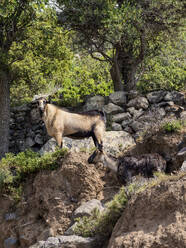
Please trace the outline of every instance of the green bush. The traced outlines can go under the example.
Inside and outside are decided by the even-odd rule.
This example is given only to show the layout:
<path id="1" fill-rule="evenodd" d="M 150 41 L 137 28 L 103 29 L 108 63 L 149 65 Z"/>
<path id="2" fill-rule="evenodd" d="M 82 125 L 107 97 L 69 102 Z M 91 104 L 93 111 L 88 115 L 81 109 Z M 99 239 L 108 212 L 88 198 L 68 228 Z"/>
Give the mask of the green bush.
<path id="1" fill-rule="evenodd" d="M 166 43 L 162 50 L 155 57 L 148 58 L 144 61 L 143 70 L 144 71 L 137 84 L 139 90 L 144 93 L 155 90 L 162 90 L 160 89 L 169 90 L 185 90 L 186 84 L 185 86 L 186 77 L 185 62 L 186 36 L 186 32 L 180 32 L 180 36 L 171 43 L 171 42 Z M 139 74 L 142 72 L 140 68 Z"/>
<path id="2" fill-rule="evenodd" d="M 7 189 L 12 192 L 14 192 L 16 187 L 18 190 L 21 182 L 24 181 L 25 177 L 30 174 L 38 172 L 38 171 L 47 169 L 52 170 L 57 168 L 59 164 L 59 158 L 64 157 L 68 150 L 64 149 L 60 149 L 53 153 L 46 153 L 45 155 L 41 156 L 37 153 L 30 150 L 26 150 L 25 152 L 21 152 L 16 155 L 15 155 L 11 153 L 7 153 L 5 158 L 3 158 L 0 162 L 0 190 Z"/>

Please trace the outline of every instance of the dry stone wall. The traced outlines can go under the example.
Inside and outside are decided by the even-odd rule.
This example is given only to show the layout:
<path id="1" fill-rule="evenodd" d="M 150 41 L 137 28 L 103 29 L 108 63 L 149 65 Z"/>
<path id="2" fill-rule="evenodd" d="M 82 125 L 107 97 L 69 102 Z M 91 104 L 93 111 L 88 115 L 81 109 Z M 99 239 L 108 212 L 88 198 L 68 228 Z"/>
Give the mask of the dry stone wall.
<path id="1" fill-rule="evenodd" d="M 122 92 L 116 92 L 107 97 L 99 96 L 89 97 L 81 108 L 84 111 L 94 109 L 103 109 L 107 116 L 107 129 L 114 131 L 125 131 L 136 140 L 146 129 L 154 129 L 159 123 L 168 119 L 170 120 L 180 118 L 178 119 L 186 120 L 186 97 L 184 93 L 174 91 L 170 92 L 161 90 L 152 92 L 145 95 L 140 95 L 134 91 L 128 93 Z M 16 153 L 24 150 L 30 148 L 38 152 L 42 146 L 47 142 L 50 137 L 47 134 L 44 124 L 41 119 L 36 103 L 34 101 L 26 105 L 15 107 L 11 109 L 10 130 L 10 151 Z"/>

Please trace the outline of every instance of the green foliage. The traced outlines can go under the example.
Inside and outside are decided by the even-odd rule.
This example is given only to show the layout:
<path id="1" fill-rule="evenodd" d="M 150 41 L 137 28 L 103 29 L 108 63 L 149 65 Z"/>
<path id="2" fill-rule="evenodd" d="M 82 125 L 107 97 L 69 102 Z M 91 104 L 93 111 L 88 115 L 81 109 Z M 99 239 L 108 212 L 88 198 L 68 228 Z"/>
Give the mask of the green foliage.
<path id="1" fill-rule="evenodd" d="M 87 95 L 100 95 L 105 96 L 110 94 L 113 90 L 113 85 L 110 76 L 109 71 L 109 67 L 108 63 L 102 63 L 98 61 L 93 60 L 90 56 L 86 55 L 79 55 L 74 57 L 69 73 L 64 79 L 62 87 L 58 91 L 55 95 L 55 100 L 58 101 L 62 95 L 61 104 L 64 106 L 74 106 L 78 104 L 78 103 L 82 103 Z"/>
<path id="2" fill-rule="evenodd" d="M 67 152 L 65 149 L 60 149 L 53 153 L 46 153 L 45 155 L 41 156 L 37 153 L 30 150 L 26 150 L 25 152 L 21 152 L 16 155 L 15 155 L 11 153 L 7 153 L 5 158 L 3 158 L 0 162 L 0 190 L 7 190 L 15 194 L 15 193 L 19 195 L 19 192 L 21 192 L 20 183 L 25 180 L 26 176 L 39 171 L 48 169 L 52 170 L 57 168 L 59 164 L 59 159 L 64 157 Z"/>
<path id="3" fill-rule="evenodd" d="M 71 51 L 70 46 L 72 43 L 70 39 L 69 32 L 65 31 L 60 27 L 58 27 L 55 12 L 49 8 L 45 8 L 44 12 L 39 12 L 36 19 L 29 28 L 26 29 L 22 41 L 14 42 L 9 53 L 12 77 L 11 92 L 11 101 L 14 105 L 30 101 L 34 94 L 45 93 L 52 94 L 56 92 L 56 99 L 59 95 L 63 95 L 62 103 L 71 106 L 83 101 L 84 96 L 92 94 L 108 95 L 112 90 L 112 84 L 109 73 L 109 68 L 108 63 L 95 62 L 89 55 L 76 55 Z"/>
<path id="4" fill-rule="evenodd" d="M 65 32 L 57 26 L 57 22 L 55 14 L 51 9 L 45 7 L 45 11 L 37 13 L 37 17 L 30 27 L 27 28 L 24 33 L 24 37 L 21 41 L 13 43 L 9 52 L 11 67 L 12 78 L 11 91 L 11 99 L 15 104 L 29 100 L 34 96 L 32 95 L 48 90 L 50 93 L 63 85 L 64 79 L 69 73 L 69 70 L 71 66 L 73 54 L 68 47 L 68 32 Z"/>
<path id="5" fill-rule="evenodd" d="M 129 90 L 136 86 L 134 78 L 136 73 L 137 67 L 139 68 L 144 60 L 151 56 L 156 54 L 166 42 L 172 38 L 171 33 L 177 32 L 179 26 L 184 24 L 185 10 L 185 5 L 182 0 L 163 0 L 143 1 L 129 0 L 125 1 L 89 0 L 74 1 L 64 0 L 57 0 L 63 10 L 59 16 L 59 21 L 63 26 L 75 31 L 74 42 L 80 47 L 88 50 L 93 57 L 99 60 L 103 60 L 102 57 L 112 65 L 112 74 L 115 86 L 119 88 L 118 85 L 124 82 Z"/>
<path id="6" fill-rule="evenodd" d="M 186 90 L 186 68 L 185 64 L 186 48 L 186 32 L 180 32 L 180 36 L 176 37 L 173 43 L 167 41 L 161 52 L 157 56 L 150 58 L 145 61 L 144 68 L 144 72 L 140 79 L 138 83 L 138 88 L 141 92 L 145 93 L 149 91 L 162 89 L 169 90 Z"/>
<path id="7" fill-rule="evenodd" d="M 162 128 L 166 133 L 170 133 L 180 131 L 183 127 L 185 125 L 182 121 L 177 120 L 173 121 L 167 122 L 163 124 Z"/>
<path id="8" fill-rule="evenodd" d="M 111 233 L 126 204 L 129 196 L 127 196 L 124 187 L 120 188 L 120 192 L 116 195 L 115 196 L 113 200 L 107 204 L 107 210 L 102 213 L 101 213 L 96 209 L 93 211 L 92 216 L 88 217 L 83 217 L 82 219 L 78 218 L 77 219 L 77 224 L 74 229 L 74 232 L 78 235 L 80 235 L 86 237 L 91 237 L 97 235 L 95 234 L 100 234 L 104 236 L 109 236 Z"/>

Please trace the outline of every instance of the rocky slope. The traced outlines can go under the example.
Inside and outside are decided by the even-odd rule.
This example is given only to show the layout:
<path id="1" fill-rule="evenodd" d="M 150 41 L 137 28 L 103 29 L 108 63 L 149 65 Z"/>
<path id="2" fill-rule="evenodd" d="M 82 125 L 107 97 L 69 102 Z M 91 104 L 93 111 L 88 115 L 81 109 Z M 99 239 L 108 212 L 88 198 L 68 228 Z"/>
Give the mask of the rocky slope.
<path id="1" fill-rule="evenodd" d="M 64 241 L 63 234 L 72 223 L 73 216 L 75 211 L 82 203 L 92 199 L 97 199 L 104 203 L 112 199 L 114 194 L 118 192 L 120 186 L 114 177 L 101 166 L 88 165 L 87 161 L 89 154 L 85 152 L 70 152 L 68 156 L 61 160 L 61 165 L 56 171 L 42 171 L 27 178 L 24 184 L 24 192 L 21 201 L 16 205 L 14 201 L 7 195 L 0 195 L 0 247 L 5 248 L 27 248 L 38 241 L 43 241 L 41 245 L 35 245 L 36 248 L 41 247 L 64 247 L 68 248 L 99 247 L 97 243 L 92 243 L 90 247 L 84 240 L 78 245 Z M 186 228 L 185 213 L 185 200 L 186 176 L 180 179 L 168 180 L 133 197 L 130 201 L 122 216 L 116 225 L 108 246 L 113 248 L 128 247 L 182 247 L 186 246 L 185 233 Z M 134 154 L 144 152 L 159 152 L 163 155 L 168 157 L 170 164 L 176 164 L 173 170 L 179 170 L 184 158 L 177 158 L 178 144 L 182 141 L 185 130 L 184 128 L 181 133 L 169 134 L 158 133 L 145 141 L 140 143 L 134 148 L 128 152 Z M 49 238 L 57 236 L 61 238 Z"/>

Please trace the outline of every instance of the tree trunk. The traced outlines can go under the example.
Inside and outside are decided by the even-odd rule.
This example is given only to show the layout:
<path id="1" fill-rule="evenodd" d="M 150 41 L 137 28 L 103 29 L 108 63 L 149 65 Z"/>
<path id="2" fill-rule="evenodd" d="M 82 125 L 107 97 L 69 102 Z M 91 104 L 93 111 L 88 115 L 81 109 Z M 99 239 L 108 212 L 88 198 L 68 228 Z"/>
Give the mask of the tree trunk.
<path id="1" fill-rule="evenodd" d="M 113 58 L 113 64 L 110 71 L 114 86 L 114 90 L 116 91 L 120 91 L 124 90 L 126 91 L 135 90 L 136 88 L 136 82 L 135 77 L 137 69 L 137 67 L 139 63 L 137 59 L 133 57 L 133 55 L 129 50 L 128 52 L 124 51 L 122 46 L 118 43 L 115 47 L 115 54 Z"/>
<path id="2" fill-rule="evenodd" d="M 127 61 L 124 61 L 121 70 L 122 78 L 124 82 L 124 90 L 128 91 L 135 90 L 136 88 L 136 82 L 135 77 L 137 69 L 137 66 L 134 64 L 127 63 Z"/>
<path id="3" fill-rule="evenodd" d="M 118 51 L 116 48 L 116 53 L 113 59 L 113 64 L 110 70 L 111 77 L 113 81 L 114 87 L 114 91 L 121 91 L 123 90 L 123 86 L 121 76 L 121 74 L 118 62 Z"/>
<path id="4" fill-rule="evenodd" d="M 8 73 L 4 72 L 1 71 L 0 74 L 0 159 L 8 152 L 9 144 L 9 129 L 10 111 L 10 99 L 9 84 L 9 80 Z"/>

